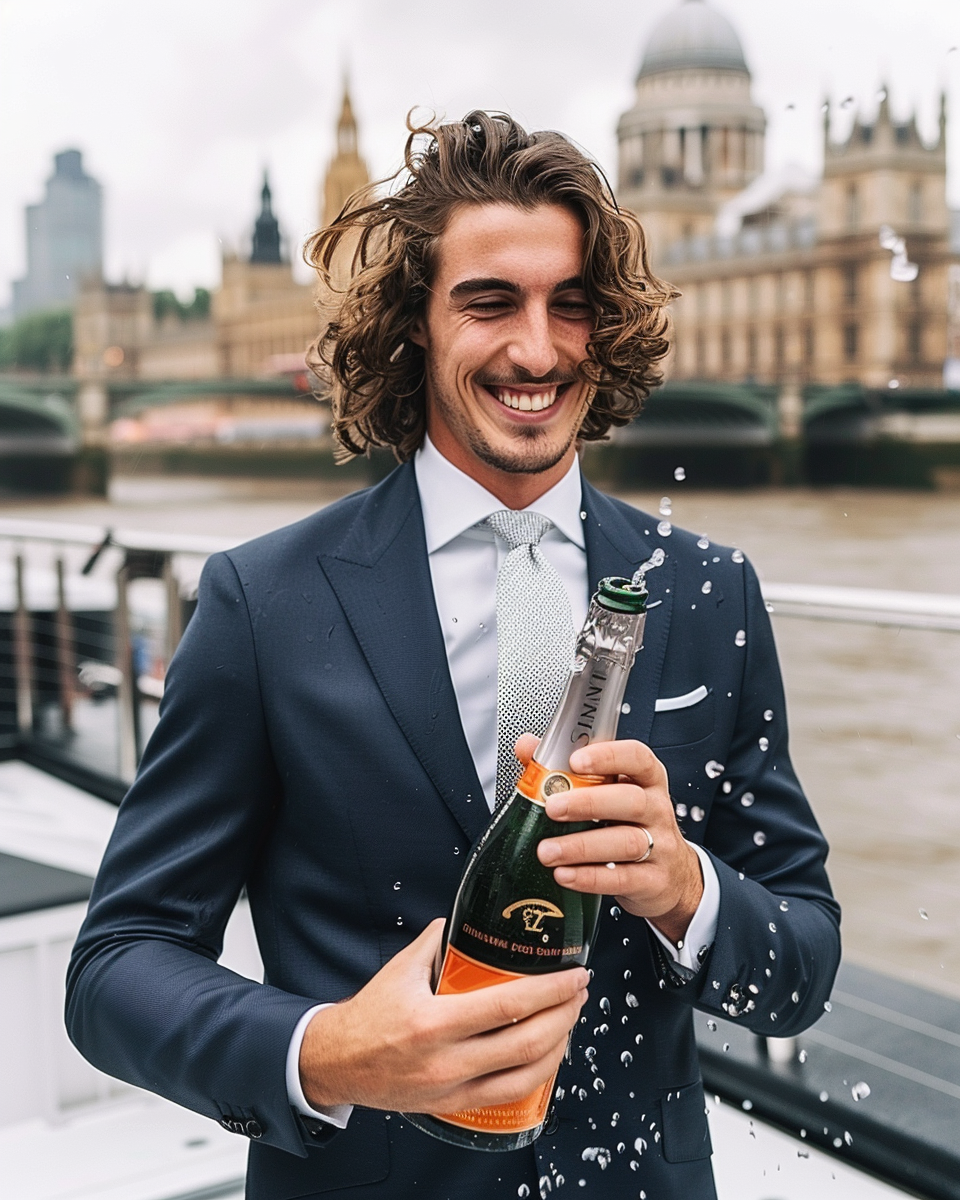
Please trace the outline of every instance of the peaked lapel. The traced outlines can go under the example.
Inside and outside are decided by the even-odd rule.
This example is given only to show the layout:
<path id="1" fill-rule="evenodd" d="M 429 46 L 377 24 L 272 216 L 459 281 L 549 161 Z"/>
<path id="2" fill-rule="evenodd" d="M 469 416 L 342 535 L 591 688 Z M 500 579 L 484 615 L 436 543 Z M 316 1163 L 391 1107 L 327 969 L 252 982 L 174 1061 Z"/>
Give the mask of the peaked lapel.
<path id="1" fill-rule="evenodd" d="M 336 595 L 389 708 L 428 776 L 472 843 L 488 824 L 489 812 L 466 740 L 450 675 L 430 575 L 422 515 L 413 466 L 407 462 L 369 493 L 355 520 L 335 552 L 318 554 L 319 563 Z"/>
<path id="2" fill-rule="evenodd" d="M 586 514 L 584 525 L 589 581 L 592 590 L 606 576 L 631 576 L 640 564 L 648 559 L 659 544 L 667 552 L 664 564 L 648 572 L 646 581 L 650 595 L 642 648 L 630 677 L 625 697 L 631 711 L 620 722 L 620 735 L 634 737 L 644 742 L 649 741 L 664 660 L 675 591 L 674 584 L 676 565 L 669 549 L 669 541 L 646 532 L 655 529 L 647 515 L 635 510 L 625 514 L 620 506 L 583 480 L 583 509 Z"/>

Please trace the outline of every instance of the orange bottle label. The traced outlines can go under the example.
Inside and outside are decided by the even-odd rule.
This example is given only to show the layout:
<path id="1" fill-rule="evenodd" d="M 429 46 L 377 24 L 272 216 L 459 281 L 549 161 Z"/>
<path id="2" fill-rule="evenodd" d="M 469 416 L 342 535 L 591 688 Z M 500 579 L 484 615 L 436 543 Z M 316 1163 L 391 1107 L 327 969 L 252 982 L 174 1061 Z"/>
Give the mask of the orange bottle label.
<path id="1" fill-rule="evenodd" d="M 535 760 L 531 760 L 525 769 L 517 785 L 517 790 L 528 799 L 537 804 L 544 805 L 550 796 L 569 791 L 574 788 L 589 787 L 608 782 L 604 776 L 585 776 L 547 769 Z"/>
<path id="2" fill-rule="evenodd" d="M 514 1103 L 453 1112 L 432 1114 L 452 1125 L 481 1132 L 508 1134 L 535 1128 L 544 1122 L 555 1076 L 530 1095 Z M 479 962 L 448 945 L 436 991 L 438 995 L 468 992 L 522 977 L 518 974 L 493 968 Z"/>

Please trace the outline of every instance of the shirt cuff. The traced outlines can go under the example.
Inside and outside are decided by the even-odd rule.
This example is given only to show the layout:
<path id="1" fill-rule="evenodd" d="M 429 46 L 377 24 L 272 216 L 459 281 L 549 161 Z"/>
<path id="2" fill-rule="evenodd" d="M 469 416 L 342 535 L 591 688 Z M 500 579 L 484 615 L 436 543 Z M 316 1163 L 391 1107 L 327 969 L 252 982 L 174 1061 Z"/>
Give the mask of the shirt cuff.
<path id="1" fill-rule="evenodd" d="M 286 1086 L 289 1103 L 303 1116 L 327 1122 L 341 1129 L 345 1129 L 353 1109 L 353 1105 L 330 1105 L 318 1110 L 309 1105 L 303 1093 L 300 1077 L 299 1062 L 301 1046 L 308 1025 L 316 1013 L 333 1005 L 329 1004 L 319 1004 L 308 1010 L 303 1014 L 293 1032 L 288 1048 L 286 1062 Z"/>
<path id="2" fill-rule="evenodd" d="M 719 881 L 710 856 L 698 845 L 690 843 L 700 860 L 703 883 L 703 892 L 699 905 L 690 922 L 683 940 L 678 947 L 648 920 L 651 929 L 675 963 L 695 973 L 699 968 L 715 939 L 719 915 L 720 897 Z"/>

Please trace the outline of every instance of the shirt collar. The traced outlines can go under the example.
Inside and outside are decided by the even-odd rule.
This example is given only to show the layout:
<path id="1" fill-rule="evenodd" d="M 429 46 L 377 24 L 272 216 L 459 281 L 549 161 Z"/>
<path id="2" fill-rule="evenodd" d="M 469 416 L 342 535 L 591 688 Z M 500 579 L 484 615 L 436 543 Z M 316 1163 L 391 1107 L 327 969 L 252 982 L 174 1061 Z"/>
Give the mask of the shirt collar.
<path id="1" fill-rule="evenodd" d="M 504 509 L 504 504 L 472 478 L 455 466 L 438 451 L 426 435 L 423 444 L 415 455 L 414 466 L 421 501 L 428 555 L 440 548 L 493 513 Z M 582 491 L 579 462 L 576 458 L 562 479 L 528 508 L 548 518 L 567 539 L 584 550 L 585 544 L 581 515 Z"/>

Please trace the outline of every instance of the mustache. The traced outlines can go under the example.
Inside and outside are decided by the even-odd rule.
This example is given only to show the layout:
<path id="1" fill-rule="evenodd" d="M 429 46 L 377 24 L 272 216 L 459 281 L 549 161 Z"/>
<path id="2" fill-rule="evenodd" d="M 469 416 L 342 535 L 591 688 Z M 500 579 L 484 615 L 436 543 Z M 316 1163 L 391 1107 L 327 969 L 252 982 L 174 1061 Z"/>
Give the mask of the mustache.
<path id="1" fill-rule="evenodd" d="M 564 386 L 576 382 L 576 377 L 571 374 L 553 371 L 543 376 L 534 376 L 526 372 L 518 371 L 510 377 L 490 377 L 478 378 L 477 382 L 482 386 L 488 389 L 499 387 L 508 389 L 513 386 Z"/>

